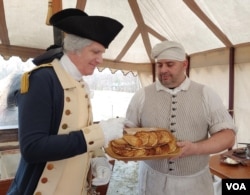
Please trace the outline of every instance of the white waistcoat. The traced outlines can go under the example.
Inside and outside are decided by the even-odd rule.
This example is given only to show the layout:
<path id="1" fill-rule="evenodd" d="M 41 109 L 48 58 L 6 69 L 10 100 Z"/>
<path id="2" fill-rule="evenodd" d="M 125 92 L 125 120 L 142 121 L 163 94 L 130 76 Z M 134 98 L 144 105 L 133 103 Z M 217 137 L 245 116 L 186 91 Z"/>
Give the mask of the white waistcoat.
<path id="1" fill-rule="evenodd" d="M 92 152 L 86 152 L 86 153 L 70 158 L 51 162 L 47 162 L 47 163 L 43 172 L 34 194 L 37 195 L 83 195 L 87 194 L 88 185 L 87 182 L 87 175 L 89 170 L 90 164 L 90 159 L 92 156 Z M 64 90 L 64 108 L 61 122 L 58 134 L 68 134 L 71 130 L 83 129 L 87 134 L 89 130 L 88 128 L 84 130 L 84 127 L 91 125 L 92 121 L 92 113 L 89 99 L 87 94 L 83 88 L 80 83 L 71 78 L 60 65 L 57 60 L 52 62 L 55 71 L 59 78 Z M 88 141 L 87 137 L 86 139 L 87 143 Z M 102 143 L 98 144 L 102 146 Z"/>

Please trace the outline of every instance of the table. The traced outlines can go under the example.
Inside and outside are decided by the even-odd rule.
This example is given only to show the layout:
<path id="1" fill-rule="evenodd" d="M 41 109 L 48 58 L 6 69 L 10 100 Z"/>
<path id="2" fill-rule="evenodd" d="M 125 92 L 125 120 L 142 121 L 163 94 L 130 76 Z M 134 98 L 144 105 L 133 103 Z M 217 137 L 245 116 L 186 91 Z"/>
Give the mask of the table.
<path id="1" fill-rule="evenodd" d="M 244 166 L 240 164 L 238 165 L 229 165 L 225 164 L 220 161 L 220 154 L 215 154 L 217 155 L 212 155 L 210 158 L 209 165 L 211 173 L 223 179 L 246 179 L 246 178 L 250 179 L 250 166 Z"/>
<path id="2" fill-rule="evenodd" d="M 8 190 L 11 183 L 13 179 L 7 179 L 3 180 L 0 180 L 0 195 L 6 195 L 7 191 Z"/>

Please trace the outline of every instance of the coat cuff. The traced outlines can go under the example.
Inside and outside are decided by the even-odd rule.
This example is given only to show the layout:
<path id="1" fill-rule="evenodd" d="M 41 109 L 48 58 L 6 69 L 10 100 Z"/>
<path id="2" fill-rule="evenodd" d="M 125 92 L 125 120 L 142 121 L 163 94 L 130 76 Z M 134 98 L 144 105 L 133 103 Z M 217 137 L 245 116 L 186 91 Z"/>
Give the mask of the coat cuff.
<path id="1" fill-rule="evenodd" d="M 87 151 L 93 151 L 97 149 L 98 148 L 102 147 L 104 144 L 104 136 L 103 131 L 100 126 L 99 124 L 95 124 L 93 125 L 92 125 L 82 129 L 82 131 L 84 135 L 86 142 L 87 147 Z"/>

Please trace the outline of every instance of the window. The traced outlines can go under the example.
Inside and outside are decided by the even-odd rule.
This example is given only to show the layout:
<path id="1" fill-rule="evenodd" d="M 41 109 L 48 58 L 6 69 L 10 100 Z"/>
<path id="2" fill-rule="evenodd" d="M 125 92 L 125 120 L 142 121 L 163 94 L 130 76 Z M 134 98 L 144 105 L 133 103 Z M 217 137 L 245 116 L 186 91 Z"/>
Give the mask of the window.
<path id="1" fill-rule="evenodd" d="M 125 75 L 120 71 L 115 72 L 114 74 L 107 68 L 100 72 L 96 69 L 93 75 L 89 76 L 83 78 L 89 86 L 94 121 L 98 121 L 116 117 L 125 117 L 126 113 L 127 107 L 131 99 L 134 94 L 140 87 L 140 82 L 137 76 L 134 76 L 131 72 Z"/>
<path id="2" fill-rule="evenodd" d="M 4 128 L 9 128 L 16 127 L 18 122 L 17 119 L 17 113 L 18 111 L 15 103 L 14 92 L 20 88 L 20 82 L 21 74 L 24 72 L 29 70 L 33 68 L 34 66 L 31 59 L 26 62 L 22 62 L 22 60 L 18 57 L 12 57 L 8 60 L 4 60 L 0 55 L 0 127 L 4 125 Z"/>
<path id="3" fill-rule="evenodd" d="M 139 79 L 131 73 L 124 75 L 121 71 L 117 71 L 113 73 L 107 68 L 101 72 L 96 69 L 93 75 L 83 77 L 89 87 L 92 106 L 93 116 L 94 121 L 98 121 L 116 117 L 125 117 L 127 107 L 134 93 L 141 87 Z M 18 124 L 17 117 L 17 108 L 14 101 L 13 94 L 20 86 L 19 80 L 22 73 L 31 69 L 35 67 L 32 62 L 32 59 L 30 59 L 26 62 L 22 62 L 20 58 L 16 57 L 12 57 L 6 61 L 0 56 L 0 126 L 15 126 Z"/>

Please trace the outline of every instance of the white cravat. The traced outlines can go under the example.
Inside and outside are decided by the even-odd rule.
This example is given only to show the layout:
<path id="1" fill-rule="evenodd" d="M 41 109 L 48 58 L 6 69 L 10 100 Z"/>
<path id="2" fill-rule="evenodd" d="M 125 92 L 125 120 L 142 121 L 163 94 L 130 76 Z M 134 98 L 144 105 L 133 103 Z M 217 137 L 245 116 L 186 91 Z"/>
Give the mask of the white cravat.
<path id="1" fill-rule="evenodd" d="M 62 66 L 66 71 L 68 73 L 72 76 L 75 80 L 80 81 L 82 80 L 82 75 L 75 65 L 73 63 L 65 53 L 60 60 L 60 63 Z"/>
<path id="2" fill-rule="evenodd" d="M 64 54 L 60 60 L 60 63 L 67 73 L 71 75 L 76 81 L 78 81 L 86 87 L 84 87 L 86 91 L 86 92 L 89 96 L 90 97 L 91 97 L 91 93 L 88 85 L 83 79 L 83 77 L 79 70 L 76 67 L 66 54 Z"/>

